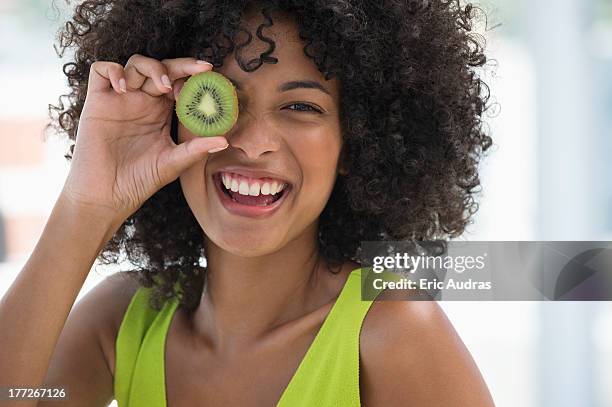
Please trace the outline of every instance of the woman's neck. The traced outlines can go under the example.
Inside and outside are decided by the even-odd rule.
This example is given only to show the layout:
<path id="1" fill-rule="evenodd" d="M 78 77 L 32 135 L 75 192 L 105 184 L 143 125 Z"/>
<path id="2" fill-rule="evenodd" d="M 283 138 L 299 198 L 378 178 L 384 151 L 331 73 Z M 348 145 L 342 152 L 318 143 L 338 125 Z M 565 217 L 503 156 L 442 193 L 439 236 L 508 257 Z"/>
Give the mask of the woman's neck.
<path id="1" fill-rule="evenodd" d="M 200 303 L 192 317 L 193 334 L 209 341 L 214 347 L 226 349 L 250 343 L 264 336 L 277 326 L 300 317 L 318 302 L 326 282 L 319 277 L 326 268 L 326 262 L 320 257 L 316 241 L 316 228 L 311 228 L 276 252 L 257 257 L 240 257 L 226 251 L 207 240 L 207 276 Z"/>

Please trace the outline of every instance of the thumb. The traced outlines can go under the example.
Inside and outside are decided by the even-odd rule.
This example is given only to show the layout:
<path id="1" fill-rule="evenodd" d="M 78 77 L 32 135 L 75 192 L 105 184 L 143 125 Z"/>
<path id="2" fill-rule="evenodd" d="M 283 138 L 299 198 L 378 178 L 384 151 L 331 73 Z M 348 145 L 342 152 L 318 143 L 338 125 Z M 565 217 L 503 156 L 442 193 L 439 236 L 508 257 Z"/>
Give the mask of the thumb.
<path id="1" fill-rule="evenodd" d="M 175 179 L 188 168 L 204 158 L 206 154 L 220 151 L 228 147 L 228 143 L 225 137 L 196 137 L 190 140 L 174 146 L 171 150 L 168 156 L 164 171 L 168 177 L 168 182 Z"/>

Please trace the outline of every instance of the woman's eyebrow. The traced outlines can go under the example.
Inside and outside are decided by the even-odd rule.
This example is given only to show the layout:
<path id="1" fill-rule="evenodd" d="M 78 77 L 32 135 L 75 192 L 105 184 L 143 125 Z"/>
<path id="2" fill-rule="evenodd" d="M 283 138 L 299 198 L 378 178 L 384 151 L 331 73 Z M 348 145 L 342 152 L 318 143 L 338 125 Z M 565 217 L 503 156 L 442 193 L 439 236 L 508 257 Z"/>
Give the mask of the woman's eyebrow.
<path id="1" fill-rule="evenodd" d="M 299 88 L 317 89 L 325 93 L 331 97 L 331 94 L 322 84 L 316 81 L 310 80 L 300 80 L 296 81 L 292 81 L 286 82 L 278 86 L 278 92 L 282 92 L 291 90 Z"/>
<path id="2" fill-rule="evenodd" d="M 312 89 L 316 89 L 321 91 L 330 96 L 332 95 L 329 90 L 323 86 L 320 82 L 312 80 L 298 80 L 286 82 L 278 86 L 277 91 L 280 92 L 290 91 L 291 90 L 301 88 Z M 236 88 L 237 90 L 242 91 L 241 83 L 232 78 L 228 78 Z"/>

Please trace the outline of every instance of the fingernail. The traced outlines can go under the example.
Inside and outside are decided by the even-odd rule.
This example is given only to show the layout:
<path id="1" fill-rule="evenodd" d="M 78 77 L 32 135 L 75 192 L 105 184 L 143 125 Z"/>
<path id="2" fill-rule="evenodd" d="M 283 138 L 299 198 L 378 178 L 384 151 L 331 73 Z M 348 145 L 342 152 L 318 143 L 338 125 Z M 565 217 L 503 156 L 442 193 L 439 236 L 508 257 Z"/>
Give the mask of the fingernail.
<path id="1" fill-rule="evenodd" d="M 228 144 L 224 145 L 226 146 L 215 148 L 207 151 L 210 153 L 213 153 L 224 150 L 225 149 L 230 145 Z"/>
<path id="2" fill-rule="evenodd" d="M 161 80 L 164 86 L 170 89 L 172 89 L 172 85 L 168 76 L 164 74 L 163 76 L 162 74 Z"/>
<path id="3" fill-rule="evenodd" d="M 206 61 L 202 60 L 197 60 L 196 63 L 201 64 L 209 65 L 209 66 L 213 67 L 213 64 L 210 63 Z"/>
<path id="4" fill-rule="evenodd" d="M 127 92 L 126 87 L 126 82 L 124 78 L 122 78 L 119 80 L 119 84 L 120 90 L 124 93 L 126 93 Z"/>

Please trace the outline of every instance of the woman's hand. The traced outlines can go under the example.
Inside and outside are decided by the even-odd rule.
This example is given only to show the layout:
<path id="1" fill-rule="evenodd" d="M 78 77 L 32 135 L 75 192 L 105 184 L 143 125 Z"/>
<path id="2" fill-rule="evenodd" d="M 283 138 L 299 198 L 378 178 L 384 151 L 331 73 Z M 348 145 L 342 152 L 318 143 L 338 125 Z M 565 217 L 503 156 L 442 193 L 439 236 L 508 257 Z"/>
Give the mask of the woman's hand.
<path id="1" fill-rule="evenodd" d="M 121 222 L 131 215 L 151 196 L 165 185 L 176 179 L 183 171 L 211 152 L 219 151 L 227 146 L 225 137 L 197 137 L 187 142 L 176 145 L 170 135 L 171 122 L 175 100 L 186 77 L 212 69 L 212 65 L 192 58 L 179 58 L 159 61 L 135 53 L 128 61 L 125 67 L 113 62 L 94 62 L 91 67 L 88 83 L 88 91 L 80 119 L 71 167 L 62 193 L 71 203 L 108 211 Z"/>

